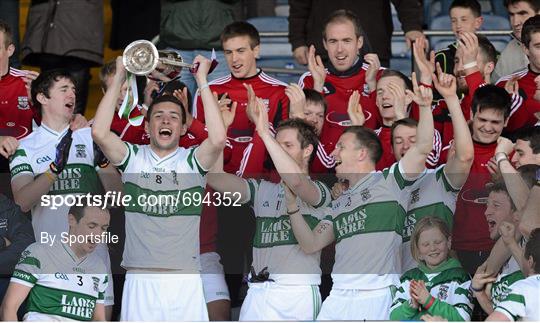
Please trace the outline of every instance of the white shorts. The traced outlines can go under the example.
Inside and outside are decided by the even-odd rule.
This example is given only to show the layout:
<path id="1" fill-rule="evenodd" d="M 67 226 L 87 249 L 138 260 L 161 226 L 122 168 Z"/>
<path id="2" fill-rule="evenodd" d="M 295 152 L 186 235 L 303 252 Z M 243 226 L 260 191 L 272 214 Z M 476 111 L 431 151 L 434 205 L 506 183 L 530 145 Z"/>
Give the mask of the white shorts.
<path id="1" fill-rule="evenodd" d="M 227 284 L 226 283 L 222 264 L 220 262 L 220 256 L 215 252 L 209 252 L 200 255 L 201 269 L 201 276 L 206 304 L 217 300 L 230 300 L 230 297 Z"/>
<path id="2" fill-rule="evenodd" d="M 329 296 L 325 300 L 323 304 L 319 315 L 317 318 L 318 321 L 328 321 L 349 320 L 360 321 L 365 320 L 369 321 L 384 320 L 389 320 L 389 315 L 392 302 L 392 295 L 390 287 L 374 290 L 356 290 L 332 289 Z"/>
<path id="3" fill-rule="evenodd" d="M 93 251 L 96 253 L 102 258 L 105 264 L 107 269 L 108 279 L 108 285 L 104 295 L 104 306 L 110 306 L 114 305 L 114 289 L 113 278 L 112 274 L 110 258 L 107 245 L 105 244 L 101 244 Z"/>
<path id="4" fill-rule="evenodd" d="M 321 305 L 321 298 L 318 286 L 314 285 L 280 285 L 273 282 L 265 282 L 261 283 L 250 283 L 247 295 L 242 305 L 239 320 L 242 321 L 312 321 L 316 319 Z"/>
<path id="5" fill-rule="evenodd" d="M 177 271 L 173 273 L 166 272 L 127 271 L 123 292 L 121 314 L 121 321 L 208 321 L 208 316 L 207 309 L 203 294 L 201 278 L 199 274 L 181 274 Z"/>

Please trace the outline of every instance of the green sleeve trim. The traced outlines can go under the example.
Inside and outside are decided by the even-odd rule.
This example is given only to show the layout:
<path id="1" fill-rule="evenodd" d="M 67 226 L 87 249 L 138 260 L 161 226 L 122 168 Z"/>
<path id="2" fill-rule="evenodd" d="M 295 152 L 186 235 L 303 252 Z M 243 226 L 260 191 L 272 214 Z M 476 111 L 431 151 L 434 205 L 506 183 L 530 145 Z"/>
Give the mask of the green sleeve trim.
<path id="1" fill-rule="evenodd" d="M 441 177 L 444 188 L 447 192 L 459 193 L 460 191 L 460 189 L 454 188 L 451 184 L 446 175 L 444 171 L 444 167 L 441 167 L 439 171 L 437 171 L 436 175 L 437 179 Z"/>
<path id="2" fill-rule="evenodd" d="M 41 269 L 41 265 L 39 260 L 37 258 L 29 256 L 25 257 L 24 257 L 19 261 L 18 265 L 20 265 L 24 264 L 36 267 L 39 269 Z"/>
<path id="3" fill-rule="evenodd" d="M 14 177 L 19 174 L 25 172 L 29 173 L 33 175 L 34 173 L 30 164 L 25 163 L 13 167 L 11 170 L 11 177 Z"/>
<path id="4" fill-rule="evenodd" d="M 513 318 L 514 321 L 516 321 L 520 318 L 519 317 L 510 312 L 510 311 L 502 306 L 499 305 L 495 307 L 494 311 L 499 310 L 499 312 L 503 312 L 502 311 L 506 312 L 509 316 Z"/>
<path id="5" fill-rule="evenodd" d="M 410 186 L 415 183 L 416 180 L 409 180 L 405 178 L 400 169 L 399 163 L 397 163 L 394 168 L 393 173 L 393 175 L 400 189 L 401 190 L 402 190 L 406 187 Z"/>
<path id="6" fill-rule="evenodd" d="M 115 165 L 120 171 L 125 172 L 126 169 L 131 158 L 131 154 L 132 148 L 132 146 L 134 151 L 136 146 L 126 142 L 123 143 L 126 145 L 128 151 L 126 155 L 122 161 L 117 165 Z"/>
<path id="7" fill-rule="evenodd" d="M 510 301 L 519 303 L 524 305 L 526 304 L 524 296 L 517 294 L 508 294 L 507 297 L 502 300 L 502 302 Z"/>
<path id="8" fill-rule="evenodd" d="M 12 275 L 12 277 L 29 283 L 34 284 L 37 282 L 37 278 L 33 275 L 25 271 L 19 269 L 15 269 Z"/>
<path id="9" fill-rule="evenodd" d="M 314 181 L 314 182 L 319 189 L 320 193 L 320 199 L 318 204 L 314 206 L 314 208 L 318 208 L 324 205 L 326 200 L 327 200 L 327 193 L 324 184 L 323 184 L 319 181 Z"/>
<path id="10" fill-rule="evenodd" d="M 468 290 L 461 287 L 458 287 L 457 289 L 456 287 L 455 294 L 459 295 L 463 295 L 467 297 L 469 297 L 469 292 Z"/>
<path id="11" fill-rule="evenodd" d="M 205 175 L 208 173 L 208 170 L 205 170 L 200 164 L 196 157 L 195 152 L 198 148 L 192 148 L 190 152 L 187 159 L 189 166 L 194 170 L 198 171 L 198 173 L 204 176 Z M 194 166 L 195 164 L 196 168 L 195 170 Z"/>
<path id="12" fill-rule="evenodd" d="M 248 201 L 247 202 L 249 205 L 253 207 L 254 205 L 257 188 L 255 186 L 254 179 L 247 179 L 248 187 L 250 193 L 250 197 Z M 257 179 L 257 184 L 261 184 L 260 183 Z"/>
<path id="13" fill-rule="evenodd" d="M 24 149 L 18 149 L 10 156 L 9 161 L 10 162 L 16 158 L 17 157 L 27 157 L 27 155 Z"/>

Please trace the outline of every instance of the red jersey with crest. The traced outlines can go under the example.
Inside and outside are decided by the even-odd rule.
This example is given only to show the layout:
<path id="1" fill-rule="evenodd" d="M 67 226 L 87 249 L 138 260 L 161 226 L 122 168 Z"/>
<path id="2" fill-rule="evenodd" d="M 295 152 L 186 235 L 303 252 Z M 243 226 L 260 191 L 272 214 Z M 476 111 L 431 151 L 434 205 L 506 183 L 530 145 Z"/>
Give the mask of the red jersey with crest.
<path id="1" fill-rule="evenodd" d="M 274 78 L 259 70 L 255 76 L 243 79 L 237 79 L 230 74 L 224 77 L 209 82 L 211 91 L 217 93 L 220 98 L 226 92 L 229 98 L 238 103 L 235 117 L 233 122 L 229 128 L 227 134 L 228 140 L 231 146 L 231 152 L 229 157 L 224 156 L 224 170 L 229 173 L 235 174 L 239 176 L 243 176 L 249 167 L 251 173 L 259 173 L 263 172 L 263 163 L 250 161 L 252 157 L 260 158 L 260 156 L 252 156 L 251 153 L 252 144 L 255 136 L 255 125 L 248 118 L 246 113 L 247 103 L 247 91 L 243 84 L 251 84 L 256 95 L 263 100 L 267 108 L 268 116 L 269 121 L 275 128 L 280 121 L 288 118 L 288 98 L 285 93 L 286 84 Z M 193 117 L 204 123 L 204 111 L 198 90 L 194 100 L 193 113 Z"/>
<path id="2" fill-rule="evenodd" d="M 318 153 L 311 166 L 311 171 L 318 173 L 328 172 L 328 169 L 335 167 L 333 159 L 329 157 L 345 128 L 351 125 L 351 122 L 347 112 L 349 98 L 353 91 L 358 90 L 361 94 L 360 102 L 362 106 L 366 119 L 364 126 L 375 130 L 380 124 L 380 119 L 378 111 L 370 101 L 367 86 L 365 79 L 367 70 L 369 66 L 360 60 L 352 67 L 348 71 L 340 73 L 328 67 L 323 90 L 328 107 L 320 138 L 321 148 L 325 150 Z M 299 87 L 313 89 L 314 82 L 310 72 L 307 72 L 301 76 L 299 83 Z"/>
<path id="3" fill-rule="evenodd" d="M 535 73 L 528 69 L 523 70 L 501 78 L 496 84 L 498 86 L 504 88 L 505 84 L 511 79 L 515 77 L 518 78 L 519 91 L 519 95 L 513 95 L 510 115 L 507 126 L 505 128 L 505 132 L 512 133 L 524 127 L 533 126 L 537 123 L 538 120 L 534 114 L 540 112 L 540 102 L 534 99 L 534 95 L 537 87 L 535 80 L 540 74 Z"/>
<path id="4" fill-rule="evenodd" d="M 32 107 L 23 78 L 26 72 L 13 68 L 9 68 L 8 74 L 0 77 L 0 136 L 11 136 L 20 139 L 32 132 L 32 120 L 36 119 L 38 122 L 37 114 Z"/>
<path id="5" fill-rule="evenodd" d="M 485 214 L 488 193 L 485 185 L 492 180 L 487 167 L 488 161 L 494 156 L 497 143 L 485 144 L 474 142 L 474 160 L 469 175 L 458 196 L 454 218 L 452 238 L 452 249 L 464 251 L 489 251 L 492 247 L 494 243 L 489 236 L 488 226 Z"/>

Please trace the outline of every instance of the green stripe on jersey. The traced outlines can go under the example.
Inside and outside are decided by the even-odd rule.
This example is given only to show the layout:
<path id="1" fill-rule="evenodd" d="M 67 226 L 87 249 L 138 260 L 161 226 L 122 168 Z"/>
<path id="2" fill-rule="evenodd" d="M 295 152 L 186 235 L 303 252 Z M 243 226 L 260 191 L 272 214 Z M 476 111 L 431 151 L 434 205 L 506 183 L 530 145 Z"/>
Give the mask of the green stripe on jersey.
<path id="1" fill-rule="evenodd" d="M 23 255 L 19 261 L 18 264 L 25 264 L 37 267 L 37 268 L 41 269 L 41 264 L 39 260 L 37 258 L 29 256 L 25 256 Z"/>
<path id="2" fill-rule="evenodd" d="M 449 192 L 453 192 L 457 193 L 461 190 L 453 188 L 448 179 L 444 173 L 444 167 L 441 167 L 436 173 L 436 179 L 442 179 L 442 182 L 446 191 Z"/>
<path id="3" fill-rule="evenodd" d="M 15 158 L 20 156 L 23 157 L 27 157 L 27 155 L 24 149 L 18 149 L 10 156 L 9 161 L 10 162 L 15 159 Z"/>
<path id="4" fill-rule="evenodd" d="M 523 274 L 520 270 L 514 272 L 503 277 L 498 281 L 493 284 L 491 290 L 491 296 L 492 300 L 496 305 L 505 299 L 509 292 L 509 287 L 517 281 L 525 278 Z"/>
<path id="5" fill-rule="evenodd" d="M 55 195 L 59 195 L 81 193 L 98 193 L 100 190 L 100 185 L 98 176 L 94 166 L 86 164 L 68 164 L 63 171 L 59 175 L 48 194 Z"/>
<path id="6" fill-rule="evenodd" d="M 37 284 L 31 289 L 28 299 L 28 311 L 52 315 L 56 315 L 72 319 L 83 321 L 91 321 L 96 305 L 96 298 L 92 296 L 68 290 L 64 290 L 47 287 Z"/>
<path id="7" fill-rule="evenodd" d="M 451 231 L 453 224 L 453 213 L 451 209 L 446 205 L 442 202 L 438 202 L 433 204 L 423 206 L 413 209 L 409 210 L 407 213 L 402 235 L 404 242 L 409 241 L 415 226 L 418 221 L 425 217 L 430 216 L 434 216 L 439 218 L 443 220 L 448 226 Z"/>
<path id="8" fill-rule="evenodd" d="M 386 202 L 381 202 L 364 205 L 358 207 L 353 210 L 340 214 L 333 219 L 333 226 L 336 239 L 336 243 L 346 238 L 361 234 L 380 232 L 389 232 L 393 231 L 401 236 L 403 229 L 405 210 L 399 205 L 397 201 L 388 201 Z"/>
<path id="9" fill-rule="evenodd" d="M 273 217 L 256 217 L 256 231 L 253 242 L 253 246 L 257 248 L 266 248 L 284 245 L 296 245 L 298 243 L 294 235 L 290 221 L 290 217 L 287 215 L 283 215 L 277 218 Z M 311 229 L 314 229 L 317 225 L 319 221 L 318 219 L 305 213 L 303 216 Z"/>
<path id="10" fill-rule="evenodd" d="M 124 195 L 131 195 L 131 201 L 125 208 L 126 212 L 131 212 L 143 214 L 150 216 L 162 217 L 177 216 L 200 216 L 204 203 L 203 199 L 205 196 L 203 187 L 197 186 L 183 190 L 172 190 L 164 191 L 145 189 L 133 183 L 127 182 L 124 185 Z"/>

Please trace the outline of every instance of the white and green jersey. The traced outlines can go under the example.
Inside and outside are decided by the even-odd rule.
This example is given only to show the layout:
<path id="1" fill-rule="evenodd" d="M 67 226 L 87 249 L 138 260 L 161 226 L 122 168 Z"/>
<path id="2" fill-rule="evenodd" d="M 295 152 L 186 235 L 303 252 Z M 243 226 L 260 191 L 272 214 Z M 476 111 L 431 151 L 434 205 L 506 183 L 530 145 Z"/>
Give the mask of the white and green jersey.
<path id="1" fill-rule="evenodd" d="M 39 320 L 54 321 L 72 319 L 70 320 L 91 321 L 97 303 L 104 303 L 104 293 L 107 287 L 108 281 L 107 269 L 102 259 L 95 252 L 89 253 L 86 257 L 79 259 L 67 244 L 58 242 L 50 246 L 45 244 L 33 243 L 24 250 L 11 278 L 11 282 L 21 284 L 31 288 L 27 301 L 28 312 L 25 316 L 25 320 Z"/>
<path id="2" fill-rule="evenodd" d="M 203 203 L 202 199 L 206 183 L 204 177 L 207 171 L 202 168 L 195 156 L 196 148 L 185 149 L 180 147 L 167 156 L 160 158 L 151 149 L 148 145 L 133 145 L 125 142 L 128 151 L 123 161 L 117 166 L 122 172 L 122 178 L 124 185 L 124 195 L 131 197 L 131 201 L 125 208 L 126 238 L 122 266 L 129 268 L 151 268 L 185 270 L 198 273 L 200 269 L 199 250 L 199 229 L 200 219 Z"/>
<path id="3" fill-rule="evenodd" d="M 66 167 L 58 177 L 47 194 L 52 195 L 76 195 L 90 193 L 99 193 L 101 189 L 100 183 L 94 165 L 94 157 L 93 142 L 90 128 L 85 128 L 73 131 L 72 142 Z M 20 142 L 19 147 L 11 158 L 10 167 L 12 180 L 21 175 L 29 175 L 35 178 L 49 169 L 50 163 L 54 161 L 56 154 L 56 146 L 69 129 L 67 128 L 60 132 L 56 132 L 43 124 Z M 49 206 L 42 206 L 41 201 L 31 208 L 33 230 L 38 242 L 43 231 L 51 235 L 55 235 L 58 240 L 61 234 L 69 231 L 67 216 L 70 207 L 66 205 L 59 206 L 58 209 L 53 209 Z"/>
<path id="4" fill-rule="evenodd" d="M 509 292 L 509 287 L 516 282 L 525 278 L 522 272 L 518 263 L 513 256 L 504 264 L 501 270 L 497 277 L 496 281 L 492 284 L 491 291 L 491 298 L 494 308 L 503 300 L 508 296 Z M 523 240 L 519 243 L 523 244 Z"/>
<path id="5" fill-rule="evenodd" d="M 332 202 L 332 216 L 333 228 L 336 241 L 335 263 L 332 272 L 333 288 L 344 289 L 363 289 L 368 290 L 388 287 L 398 283 L 401 270 L 401 253 L 402 236 L 408 192 L 408 187 L 414 184 L 414 180 L 408 180 L 404 176 L 399 163 L 396 163 L 382 172 L 373 172 L 367 175 Z"/>
<path id="6" fill-rule="evenodd" d="M 430 216 L 438 217 L 445 221 L 451 231 L 453 220 L 459 188 L 454 188 L 450 183 L 444 171 L 445 164 L 435 169 L 430 169 L 420 178 L 416 182 L 411 190 L 407 206 L 407 212 L 403 232 L 402 259 L 402 271 L 404 272 L 417 266 L 417 262 L 413 258 L 411 252 L 410 239 L 416 223 L 425 217 Z"/>
<path id="7" fill-rule="evenodd" d="M 425 314 L 437 315 L 449 321 L 469 321 L 473 310 L 472 297 L 469 291 L 470 282 L 470 276 L 461 266 L 457 260 L 450 258 L 435 269 L 431 270 L 423 264 L 404 273 L 397 288 L 391 309 L 391 319 L 403 321 L 412 320 L 419 320 Z M 420 311 L 411 307 L 408 302 L 411 298 L 410 293 L 410 284 L 412 280 L 420 280 L 424 281 L 426 288 L 432 296 L 436 298 L 435 303 L 430 307 L 429 312 L 424 310 Z"/>
<path id="8" fill-rule="evenodd" d="M 512 321 L 540 321 L 540 275 L 536 274 L 516 282 L 509 287 L 507 296 L 493 309 L 504 314 Z"/>
<path id="9" fill-rule="evenodd" d="M 280 284 L 293 285 L 320 285 L 320 251 L 309 255 L 302 251 L 294 235 L 290 220 L 287 212 L 284 189 L 283 185 L 261 180 L 248 179 L 247 183 L 249 192 L 248 201 L 254 212 L 256 219 L 256 230 L 253 243 L 253 261 L 252 265 L 258 274 L 265 266 L 270 274 L 269 278 Z M 312 229 L 316 227 L 318 223 L 328 215 L 330 211 L 328 207 L 331 201 L 330 191 L 322 182 L 314 181 L 319 190 L 320 197 L 319 202 L 316 206 L 312 206 L 297 198 L 301 213 L 308 224 Z"/>

